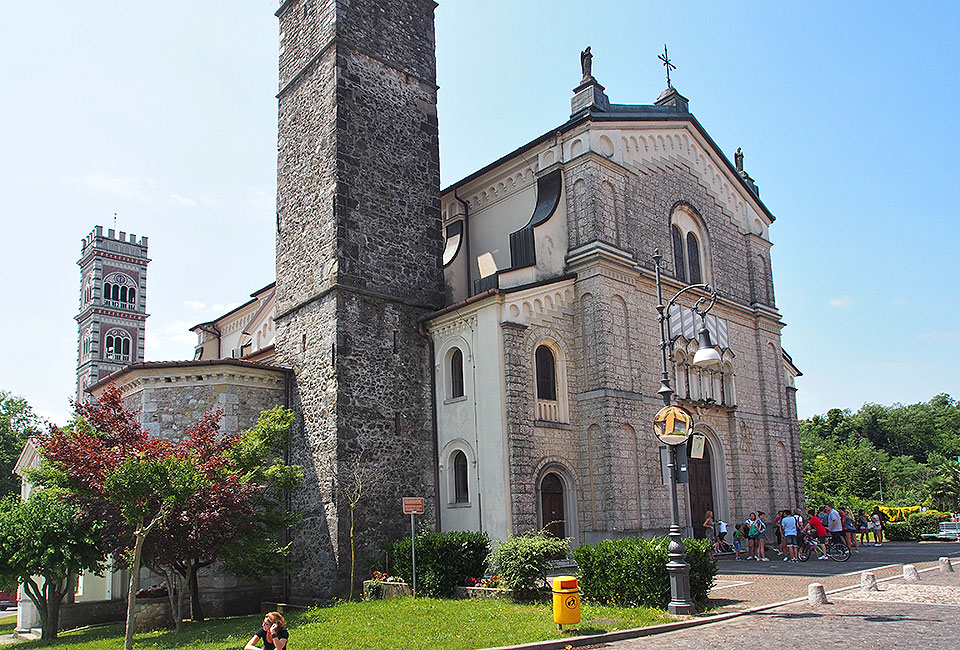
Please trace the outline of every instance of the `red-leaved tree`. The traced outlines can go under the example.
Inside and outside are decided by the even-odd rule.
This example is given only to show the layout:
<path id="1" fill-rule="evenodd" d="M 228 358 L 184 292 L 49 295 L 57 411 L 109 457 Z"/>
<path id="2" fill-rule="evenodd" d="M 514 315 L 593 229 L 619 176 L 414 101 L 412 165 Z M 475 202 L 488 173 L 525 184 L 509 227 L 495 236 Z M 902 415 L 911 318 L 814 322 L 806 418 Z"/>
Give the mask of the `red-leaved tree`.
<path id="1" fill-rule="evenodd" d="M 260 554 L 277 556 L 263 565 L 266 570 L 279 567 L 286 550 L 277 539 L 276 519 L 285 524 L 292 520 L 285 512 L 263 513 L 280 502 L 275 494 L 289 489 L 301 476 L 299 468 L 271 459 L 282 446 L 293 415 L 286 408 L 266 411 L 251 431 L 224 436 L 219 433 L 220 413 L 213 413 L 183 433 L 179 440 L 169 441 L 152 436 L 140 426 L 136 413 L 124 408 L 120 389 L 108 386 L 97 403 L 79 404 L 71 426 L 53 429 L 41 441 L 42 468 L 34 475 L 38 483 L 67 489 L 88 517 L 101 522 L 104 547 L 117 558 L 126 558 L 130 568 L 127 649 L 132 645 L 132 619 L 141 558 L 167 575 L 175 624 L 179 628 L 184 579 L 188 584 L 196 618 L 201 617 L 195 571 L 222 557 L 233 570 L 241 571 Z"/>

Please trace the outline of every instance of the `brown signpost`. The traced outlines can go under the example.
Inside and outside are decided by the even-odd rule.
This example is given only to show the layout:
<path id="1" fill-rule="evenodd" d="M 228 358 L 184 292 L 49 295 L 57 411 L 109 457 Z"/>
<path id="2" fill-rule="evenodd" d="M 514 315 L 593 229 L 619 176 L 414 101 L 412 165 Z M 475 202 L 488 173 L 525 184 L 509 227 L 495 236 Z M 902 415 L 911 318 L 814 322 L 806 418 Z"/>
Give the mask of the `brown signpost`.
<path id="1" fill-rule="evenodd" d="M 408 515 L 422 515 L 425 511 L 425 499 L 422 497 L 402 497 L 403 514 Z"/>
<path id="2" fill-rule="evenodd" d="M 425 499 L 422 497 L 402 497 L 402 504 L 403 514 L 410 515 L 411 525 L 411 553 L 412 575 L 412 587 L 413 597 L 416 598 L 416 566 L 415 543 L 415 515 L 423 515 L 425 511 Z"/>

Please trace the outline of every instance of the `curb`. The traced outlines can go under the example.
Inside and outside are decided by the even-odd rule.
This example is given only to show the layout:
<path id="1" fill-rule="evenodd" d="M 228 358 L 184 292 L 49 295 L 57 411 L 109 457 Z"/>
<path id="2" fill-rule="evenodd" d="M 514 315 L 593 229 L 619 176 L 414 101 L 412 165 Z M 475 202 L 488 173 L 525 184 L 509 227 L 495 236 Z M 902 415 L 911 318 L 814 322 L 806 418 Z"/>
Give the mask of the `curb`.
<path id="1" fill-rule="evenodd" d="M 566 648 L 600 644 L 650 636 L 724 621 L 788 605 L 806 601 L 808 596 L 802 596 L 793 599 L 762 605 L 738 611 L 640 628 L 635 628 L 600 634 L 575 637 L 488 648 L 483 650 L 562 650 Z M 842 587 L 825 592 L 832 594 L 859 589 L 859 583 L 845 587 Z M 877 579 L 878 583 L 902 579 L 902 574 Z M 938 569 L 938 564 L 918 571 L 922 573 Z"/>

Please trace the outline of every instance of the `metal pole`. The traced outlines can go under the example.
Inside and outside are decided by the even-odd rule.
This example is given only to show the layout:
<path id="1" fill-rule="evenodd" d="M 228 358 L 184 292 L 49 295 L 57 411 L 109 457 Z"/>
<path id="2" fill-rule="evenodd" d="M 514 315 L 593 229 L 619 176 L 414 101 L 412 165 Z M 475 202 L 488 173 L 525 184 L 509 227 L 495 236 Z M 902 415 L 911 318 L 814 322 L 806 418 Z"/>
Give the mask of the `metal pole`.
<path id="1" fill-rule="evenodd" d="M 415 515 L 411 512 L 411 553 L 412 565 L 413 585 L 412 583 L 413 596 L 415 599 L 416 593 L 416 566 L 415 543 L 415 530 L 414 519 Z"/>
<path id="2" fill-rule="evenodd" d="M 669 496 L 670 500 L 671 522 L 669 532 L 668 559 L 667 568 L 671 589 L 671 599 L 667 610 L 674 615 L 689 615 L 695 613 L 695 606 L 691 599 L 689 577 L 690 566 L 685 560 L 685 549 L 679 524 L 679 512 L 677 488 L 678 466 L 677 454 L 679 445 L 670 445 L 669 463 L 670 483 Z M 667 339 L 665 307 L 663 303 L 660 269 L 661 256 L 659 250 L 655 250 L 654 257 L 657 294 L 657 308 L 661 339 L 660 343 L 662 363 L 661 387 L 659 391 L 666 407 L 670 405 L 673 392 L 670 386 L 667 359 L 668 337 Z"/>
<path id="3" fill-rule="evenodd" d="M 879 486 L 881 503 L 882 505 L 884 501 L 882 487 L 882 474 L 880 469 L 878 466 L 878 474 Z"/>
<path id="4" fill-rule="evenodd" d="M 669 560 L 666 566 L 669 576 L 671 588 L 671 600 L 667 607 L 670 614 L 681 615 L 695 614 L 695 605 L 691 598 L 689 576 L 690 566 L 685 560 L 685 549 L 679 524 L 679 513 L 677 489 L 678 462 L 677 456 L 680 445 L 670 445 L 670 495 L 671 523 L 669 534 L 668 556 Z"/>
<path id="5" fill-rule="evenodd" d="M 660 265 L 662 258 L 657 248 L 654 252 L 655 275 L 657 294 L 657 305 L 658 319 L 660 331 L 660 345 L 662 361 L 662 367 L 661 386 L 658 392 L 664 402 L 664 406 L 669 406 L 673 392 L 669 383 L 669 374 L 667 362 L 667 340 L 665 307 L 663 302 L 661 276 L 660 275 Z"/>

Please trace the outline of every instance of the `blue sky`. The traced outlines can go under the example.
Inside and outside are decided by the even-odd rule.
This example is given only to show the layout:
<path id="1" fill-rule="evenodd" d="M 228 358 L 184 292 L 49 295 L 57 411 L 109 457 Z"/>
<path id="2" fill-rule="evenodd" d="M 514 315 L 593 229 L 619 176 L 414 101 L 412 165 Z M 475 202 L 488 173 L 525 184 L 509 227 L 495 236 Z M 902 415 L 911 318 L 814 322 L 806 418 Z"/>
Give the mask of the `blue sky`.
<path id="1" fill-rule="evenodd" d="M 651 103 L 666 84 L 657 56 L 666 42 L 676 66 L 674 85 L 690 99 L 690 108 L 729 158 L 738 146 L 776 221 L 771 231 L 777 303 L 786 324 L 782 342 L 804 374 L 797 384 L 800 416 L 871 403 L 917 402 L 944 391 L 959 397 L 957 374 L 947 366 L 960 349 L 960 311 L 955 289 L 960 125 L 960 56 L 953 29 L 960 19 L 958 3 L 705 3 L 443 0 L 437 10 L 439 109 L 443 185 L 447 185 L 567 120 L 582 47 L 592 46 L 595 74 L 615 103 Z M 150 236 L 147 357 L 151 360 L 190 358 L 194 341 L 189 326 L 218 315 L 273 279 L 277 51 L 276 0 L 168 0 L 162 3 L 51 0 L 43 3 L 4 3 L 0 9 L 0 211 L 4 231 L 0 267 L 10 289 L 0 311 L 0 335 L 9 343 L 0 368 L 0 388 L 22 395 L 41 413 L 61 423 L 66 418 L 75 374 L 79 241 L 96 223 L 110 228 L 116 211 L 119 229 Z"/>

